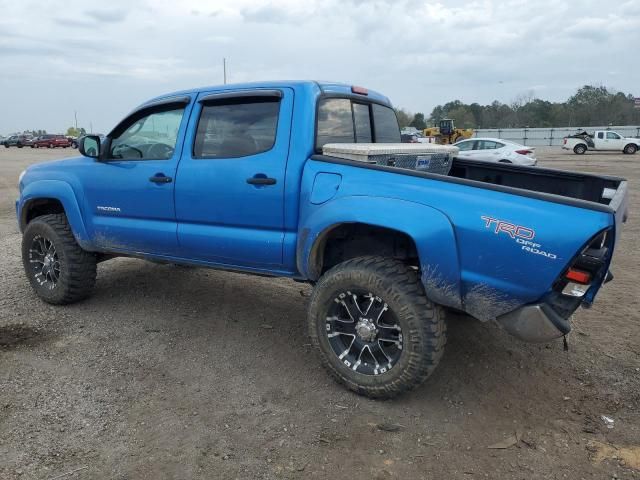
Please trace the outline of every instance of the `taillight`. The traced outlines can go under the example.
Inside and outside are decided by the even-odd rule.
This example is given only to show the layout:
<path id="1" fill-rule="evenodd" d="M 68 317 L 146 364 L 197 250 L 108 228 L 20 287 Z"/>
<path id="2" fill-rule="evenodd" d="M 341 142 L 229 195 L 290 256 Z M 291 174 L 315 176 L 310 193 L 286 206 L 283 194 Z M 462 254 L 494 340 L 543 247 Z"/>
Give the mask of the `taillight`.
<path id="1" fill-rule="evenodd" d="M 563 144 L 565 144 L 566 146 L 567 140 L 566 136 L 564 139 L 563 137 Z"/>
<path id="2" fill-rule="evenodd" d="M 571 268 L 570 268 L 565 275 L 566 279 L 577 282 L 583 284 L 589 284 L 591 280 L 591 274 L 587 272 Z"/>
<path id="3" fill-rule="evenodd" d="M 533 153 L 533 151 L 524 149 L 520 150 L 516 150 L 515 152 L 522 155 L 528 155 L 532 153 Z"/>
<path id="4" fill-rule="evenodd" d="M 591 239 L 591 241 L 584 247 L 558 281 L 555 288 L 563 293 L 563 295 L 574 297 L 582 297 L 586 294 L 594 280 L 600 278 L 604 278 L 607 272 L 604 270 L 608 262 L 609 257 L 608 238 L 608 230 L 605 230 Z"/>

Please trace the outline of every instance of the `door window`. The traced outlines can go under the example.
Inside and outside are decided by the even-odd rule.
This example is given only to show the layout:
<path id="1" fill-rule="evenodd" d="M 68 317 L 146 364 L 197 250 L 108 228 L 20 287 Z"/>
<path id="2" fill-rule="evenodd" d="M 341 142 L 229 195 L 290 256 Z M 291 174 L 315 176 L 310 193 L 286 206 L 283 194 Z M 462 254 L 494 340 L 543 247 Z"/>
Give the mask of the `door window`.
<path id="1" fill-rule="evenodd" d="M 478 142 L 479 145 L 475 148 L 478 150 L 492 150 L 498 148 L 496 142 L 492 141 L 483 140 Z"/>
<path id="2" fill-rule="evenodd" d="M 280 97 L 253 97 L 221 100 L 203 105 L 194 142 L 193 153 L 194 158 L 233 158 L 249 156 L 268 151 L 272 149 L 275 141 L 280 104 Z"/>
<path id="3" fill-rule="evenodd" d="M 463 141 L 465 142 L 456 143 L 454 146 L 458 147 L 460 151 L 469 151 L 473 150 L 473 146 L 475 142 L 476 141 Z"/>
<path id="4" fill-rule="evenodd" d="M 109 151 L 109 157 L 113 159 L 130 160 L 166 160 L 173 156 L 184 111 L 184 107 L 179 107 L 170 110 L 156 111 L 135 119 L 122 133 L 112 139 Z"/>
<path id="5" fill-rule="evenodd" d="M 617 134 L 613 132 L 607 132 L 607 139 L 620 139 L 620 136 Z"/>

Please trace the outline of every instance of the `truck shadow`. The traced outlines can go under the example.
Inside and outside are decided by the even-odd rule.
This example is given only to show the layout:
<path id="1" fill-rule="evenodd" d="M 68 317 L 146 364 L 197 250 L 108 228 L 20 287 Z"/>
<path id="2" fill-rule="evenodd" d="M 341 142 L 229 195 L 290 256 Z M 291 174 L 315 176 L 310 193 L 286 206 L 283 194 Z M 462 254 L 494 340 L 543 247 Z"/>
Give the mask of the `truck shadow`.
<path id="1" fill-rule="evenodd" d="M 260 365 L 269 359 L 288 366 L 288 380 L 296 378 L 300 390 L 315 390 L 320 383 L 334 393 L 341 388 L 333 385 L 321 369 L 307 338 L 305 320 L 310 286 L 283 279 L 265 278 L 204 269 L 187 269 L 141 262 L 137 260 L 120 259 L 101 265 L 97 290 L 91 302 L 93 308 L 104 308 L 112 312 L 111 319 L 117 322 L 124 306 L 132 317 L 140 319 L 138 328 L 152 332 L 170 332 L 173 340 L 189 345 L 191 350 L 215 348 L 234 358 L 233 368 L 241 367 L 247 376 L 266 375 Z M 564 369 L 557 367 L 567 359 L 560 340 L 546 346 L 526 344 L 511 337 L 493 324 L 484 324 L 468 316 L 452 314 L 448 318 L 448 344 L 441 362 L 430 379 L 414 392 L 404 397 L 404 401 L 435 402 L 454 392 L 461 397 L 481 396 L 499 402 L 507 389 L 524 393 L 536 382 L 531 380 L 553 377 L 546 383 L 563 382 Z M 276 375 L 272 379 L 275 385 L 288 390 L 292 388 L 288 381 Z"/>

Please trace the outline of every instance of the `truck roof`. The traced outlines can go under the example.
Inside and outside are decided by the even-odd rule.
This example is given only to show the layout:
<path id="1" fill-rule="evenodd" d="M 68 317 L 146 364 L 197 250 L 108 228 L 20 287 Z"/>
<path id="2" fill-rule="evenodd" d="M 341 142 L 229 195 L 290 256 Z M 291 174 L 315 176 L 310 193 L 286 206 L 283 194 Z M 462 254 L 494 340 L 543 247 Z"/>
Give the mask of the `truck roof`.
<path id="1" fill-rule="evenodd" d="M 327 81 L 303 80 L 284 80 L 282 81 L 267 81 L 217 85 L 196 88 L 172 92 L 158 96 L 143 103 L 142 105 L 162 99 L 179 95 L 190 95 L 204 92 L 234 90 L 240 89 L 289 87 L 294 89 L 303 88 L 308 88 L 316 90 L 320 93 L 343 95 L 354 95 L 351 89 L 352 85 L 344 83 Z M 378 92 L 368 89 L 367 98 L 391 106 L 390 100 L 385 96 Z"/>

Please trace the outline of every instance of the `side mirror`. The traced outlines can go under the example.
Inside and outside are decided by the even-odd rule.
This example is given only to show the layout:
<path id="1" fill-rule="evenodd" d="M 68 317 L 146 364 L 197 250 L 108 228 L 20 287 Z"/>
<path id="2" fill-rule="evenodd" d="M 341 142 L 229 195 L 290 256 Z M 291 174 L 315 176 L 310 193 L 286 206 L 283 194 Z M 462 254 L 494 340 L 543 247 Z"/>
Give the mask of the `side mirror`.
<path id="1" fill-rule="evenodd" d="M 87 135 L 78 140 L 78 149 L 80 154 L 87 157 L 94 158 L 99 158 L 101 149 L 101 141 L 99 136 L 95 135 Z"/>

